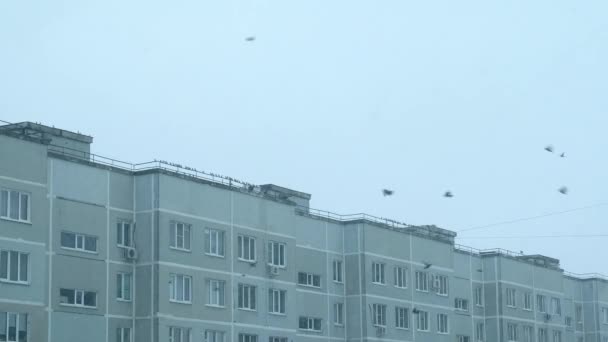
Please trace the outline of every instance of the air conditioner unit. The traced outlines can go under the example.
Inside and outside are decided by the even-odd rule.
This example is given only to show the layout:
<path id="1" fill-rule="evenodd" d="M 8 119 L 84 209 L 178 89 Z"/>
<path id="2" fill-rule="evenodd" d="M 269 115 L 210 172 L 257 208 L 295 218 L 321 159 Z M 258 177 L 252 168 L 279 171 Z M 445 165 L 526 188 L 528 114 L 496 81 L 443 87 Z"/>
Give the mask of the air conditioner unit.
<path id="1" fill-rule="evenodd" d="M 385 335 L 386 333 L 386 327 L 380 326 L 376 326 L 376 335 L 377 337 L 381 337 Z"/>
<path id="2" fill-rule="evenodd" d="M 278 276 L 279 274 L 279 267 L 270 265 L 268 265 L 268 271 L 269 275 L 274 276 Z"/>
<path id="3" fill-rule="evenodd" d="M 128 260 L 136 260 L 138 257 L 138 253 L 136 249 L 131 247 L 128 247 L 123 249 L 124 251 L 124 258 Z"/>

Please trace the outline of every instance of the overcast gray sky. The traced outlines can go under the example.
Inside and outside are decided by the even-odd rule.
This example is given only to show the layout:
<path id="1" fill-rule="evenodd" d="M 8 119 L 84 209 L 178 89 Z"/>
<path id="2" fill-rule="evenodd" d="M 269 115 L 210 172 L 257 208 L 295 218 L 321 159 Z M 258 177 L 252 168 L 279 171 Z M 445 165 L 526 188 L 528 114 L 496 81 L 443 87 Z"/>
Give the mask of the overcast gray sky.
<path id="1" fill-rule="evenodd" d="M 514 0 L 510 1 L 327 1 L 323 0 L 289 1 L 250 0 L 238 1 L 89 1 L 85 0 L 31 1 L 8 0 L 0 2 L 0 119 L 16 122 L 29 120 L 94 135 L 94 153 L 134 162 L 163 159 L 257 183 L 273 183 L 313 194 L 311 206 L 341 213 L 365 212 L 417 224 L 433 224 L 454 230 L 608 202 L 607 126 L 608 34 L 607 1 Z M 479 248 L 497 247 L 557 257 L 568 271 L 607 273 L 608 237 L 582 238 L 503 238 L 515 236 L 581 234 L 607 234 L 608 205 L 584 210 L 463 233 L 457 242 Z M 566 159 L 544 151 L 545 144 L 553 144 Z M 395 189 L 394 197 L 382 197 L 381 188 Z M 564 184 L 572 190 L 566 197 L 556 191 Z M 455 198 L 441 197 L 445 190 L 453 191 Z"/>

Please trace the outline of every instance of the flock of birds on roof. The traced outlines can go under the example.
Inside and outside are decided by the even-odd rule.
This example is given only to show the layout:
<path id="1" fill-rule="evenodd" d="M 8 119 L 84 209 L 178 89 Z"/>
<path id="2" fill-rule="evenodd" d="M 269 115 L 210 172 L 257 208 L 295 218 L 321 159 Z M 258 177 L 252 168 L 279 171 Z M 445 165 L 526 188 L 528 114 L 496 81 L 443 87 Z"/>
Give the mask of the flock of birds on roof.
<path id="1" fill-rule="evenodd" d="M 395 191 L 390 189 L 383 189 L 382 192 L 383 196 L 390 196 L 394 195 Z M 557 189 L 557 191 L 564 195 L 568 195 L 568 189 L 565 185 Z M 546 151 L 550 153 L 554 153 L 555 151 L 554 147 L 552 145 L 548 145 L 543 149 Z M 447 198 L 451 198 L 454 197 L 453 193 L 449 190 L 444 192 L 443 197 Z M 559 156 L 560 158 L 564 158 L 566 157 L 565 152 L 562 152 Z"/>

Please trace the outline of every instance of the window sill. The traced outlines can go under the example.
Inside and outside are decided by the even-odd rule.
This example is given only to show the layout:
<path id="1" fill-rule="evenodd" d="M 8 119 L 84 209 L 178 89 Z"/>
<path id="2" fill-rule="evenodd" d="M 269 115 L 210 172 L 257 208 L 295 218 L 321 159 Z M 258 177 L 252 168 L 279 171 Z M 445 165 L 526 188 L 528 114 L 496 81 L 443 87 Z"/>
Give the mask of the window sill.
<path id="1" fill-rule="evenodd" d="M 523 311 L 532 312 L 533 310 L 529 308 L 522 308 Z"/>
<path id="2" fill-rule="evenodd" d="M 19 223 L 32 226 L 32 222 L 30 221 L 19 220 L 6 217 L 0 217 L 1 220 L 10 221 L 10 222 Z"/>
<path id="3" fill-rule="evenodd" d="M 237 260 L 243 262 L 248 263 L 253 265 L 257 264 L 257 260 L 250 260 L 241 258 L 237 258 Z"/>
<path id="4" fill-rule="evenodd" d="M 318 334 L 323 332 L 321 331 L 323 330 L 318 330 L 304 329 L 300 329 L 302 328 L 298 329 L 303 332 L 314 333 Z"/>
<path id="5" fill-rule="evenodd" d="M 257 310 L 256 309 L 242 308 L 238 308 L 238 310 L 240 310 L 248 312 L 257 312 Z"/>
<path id="6" fill-rule="evenodd" d="M 182 252 L 191 253 L 191 250 L 189 249 L 187 249 L 175 247 L 170 246 L 169 248 L 172 250 L 178 251 Z"/>
<path id="7" fill-rule="evenodd" d="M 407 331 L 411 330 L 409 328 L 399 327 L 395 327 L 395 329 L 400 330 Z"/>
<path id="8" fill-rule="evenodd" d="M 286 265 L 276 265 L 268 263 L 267 266 L 274 267 L 276 267 L 280 269 L 286 269 Z"/>
<path id="9" fill-rule="evenodd" d="M 394 287 L 398 289 L 405 290 L 409 288 L 406 286 L 404 287 L 395 285 Z"/>
<path id="10" fill-rule="evenodd" d="M 449 332 L 436 332 L 440 335 L 449 335 Z"/>
<path id="11" fill-rule="evenodd" d="M 372 282 L 372 284 L 384 286 L 386 286 L 386 283 Z"/>
<path id="12" fill-rule="evenodd" d="M 437 296 L 443 297 L 447 297 L 450 295 L 448 294 L 444 294 L 436 293 Z"/>
<path id="13" fill-rule="evenodd" d="M 133 301 L 129 299 L 116 298 L 116 301 L 121 302 L 131 303 Z"/>
<path id="14" fill-rule="evenodd" d="M 333 283 L 342 285 L 345 283 L 343 281 L 339 281 L 333 280 Z"/>
<path id="15" fill-rule="evenodd" d="M 416 289 L 417 292 L 428 293 L 430 292 L 428 290 L 424 290 Z"/>
<path id="16" fill-rule="evenodd" d="M 217 309 L 225 309 L 225 306 L 219 305 L 209 304 L 205 304 L 206 307 Z"/>
<path id="17" fill-rule="evenodd" d="M 203 253 L 207 256 L 211 257 L 224 259 L 226 257 L 223 255 L 215 254 L 207 253 Z"/>
<path id="18" fill-rule="evenodd" d="M 303 287 L 318 289 L 321 289 L 321 286 L 317 286 L 304 284 L 299 283 L 296 285 Z"/>
<path id="19" fill-rule="evenodd" d="M 343 328 L 344 326 L 344 324 L 336 323 L 334 323 L 335 328 L 336 327 Z"/>
<path id="20" fill-rule="evenodd" d="M 507 308 L 515 309 L 518 307 L 510 305 L 506 305 Z"/>
<path id="21" fill-rule="evenodd" d="M 100 254 L 97 252 L 99 251 L 90 251 L 82 249 L 72 248 L 70 247 L 60 246 L 61 249 L 74 252 L 84 253 L 96 255 Z"/>
<path id="22" fill-rule="evenodd" d="M 131 248 L 135 248 L 132 246 L 125 245 L 119 244 L 117 244 L 118 249 L 119 248 L 126 249 Z"/>
<path id="23" fill-rule="evenodd" d="M 425 333 L 429 333 L 431 331 L 429 330 L 424 330 L 416 329 L 416 331 Z"/>
<path id="24" fill-rule="evenodd" d="M 60 306 L 76 308 L 91 309 L 97 309 L 97 307 L 95 306 L 89 306 L 73 304 L 61 303 L 59 304 Z"/>
<path id="25" fill-rule="evenodd" d="M 0 279 L 0 283 L 16 285 L 25 286 L 29 286 L 30 284 L 30 282 L 28 281 L 25 282 L 21 281 L 14 281 L 10 280 Z"/>
<path id="26" fill-rule="evenodd" d="M 192 305 L 192 302 L 190 301 L 183 301 L 171 300 L 170 298 L 169 302 L 172 303 L 187 305 Z"/>
<path id="27" fill-rule="evenodd" d="M 286 313 L 270 312 L 269 313 L 270 315 L 284 317 L 288 316 L 286 314 Z"/>

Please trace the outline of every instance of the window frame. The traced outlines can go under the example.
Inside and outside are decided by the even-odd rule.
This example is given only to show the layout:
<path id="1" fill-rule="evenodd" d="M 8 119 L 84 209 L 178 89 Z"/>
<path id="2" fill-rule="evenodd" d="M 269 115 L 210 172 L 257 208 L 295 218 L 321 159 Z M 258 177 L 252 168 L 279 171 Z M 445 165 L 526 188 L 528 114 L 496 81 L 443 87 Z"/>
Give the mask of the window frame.
<path id="1" fill-rule="evenodd" d="M 133 289 L 133 274 L 128 272 L 117 272 L 117 289 L 118 291 L 116 299 L 119 301 L 130 302 L 132 301 Z M 125 289 L 125 284 L 129 282 L 128 292 Z M 125 298 L 125 293 L 129 293 L 128 294 L 128 298 Z M 120 286 L 118 286 L 118 282 L 120 282 Z M 128 282 L 125 280 L 128 279 Z"/>
<path id="2" fill-rule="evenodd" d="M 608 307 L 603 307 L 601 308 L 602 316 L 602 321 L 601 319 L 602 324 L 608 324 Z"/>
<path id="3" fill-rule="evenodd" d="M 536 297 L 537 311 L 540 313 L 547 313 L 546 296 L 539 294 L 537 294 Z"/>
<path id="4" fill-rule="evenodd" d="M 305 272 L 298 272 L 298 277 L 297 284 L 301 286 L 310 287 L 320 289 L 321 287 L 321 276 L 316 274 Z M 304 275 L 306 279 L 306 283 L 304 283 L 300 282 L 301 275 Z M 313 284 L 316 282 L 313 280 L 318 279 L 319 286 Z"/>
<path id="5" fill-rule="evenodd" d="M 475 338 L 476 342 L 484 342 L 485 340 L 485 322 L 477 322 L 475 326 Z"/>
<path id="6" fill-rule="evenodd" d="M 206 281 L 207 291 L 207 295 L 206 306 L 220 308 L 225 308 L 225 299 L 226 281 L 218 279 L 207 279 Z M 217 288 L 217 293 L 215 292 Z M 217 301 L 217 303 L 213 302 Z"/>
<path id="7" fill-rule="evenodd" d="M 443 313 L 438 313 L 437 316 L 437 332 L 438 334 L 447 335 L 450 333 L 449 324 L 449 319 L 447 314 Z M 444 325 L 445 325 L 445 330 L 442 330 L 443 326 Z M 446 324 L 442 324 L 443 323 L 444 323 Z"/>
<path id="8" fill-rule="evenodd" d="M 219 229 L 209 228 L 205 228 L 205 239 L 204 243 L 205 243 L 204 251 L 205 255 L 213 257 L 224 258 L 226 253 L 225 246 L 225 231 Z M 214 249 L 214 244 L 215 246 L 215 252 Z"/>
<path id="9" fill-rule="evenodd" d="M 99 254 L 99 246 L 98 242 L 99 240 L 98 236 L 86 234 L 78 233 L 71 231 L 65 230 L 60 231 L 60 248 L 66 250 L 84 253 L 95 254 Z M 64 234 L 69 234 L 74 235 L 74 247 L 64 246 L 63 243 L 63 238 Z M 86 249 L 87 244 L 86 242 L 87 238 L 92 238 L 95 242 L 95 251 Z M 81 247 L 79 247 L 79 237 L 81 243 Z"/>
<path id="10" fill-rule="evenodd" d="M 238 342 L 258 342 L 259 337 L 255 334 L 243 333 L 239 333 L 238 336 Z"/>
<path id="11" fill-rule="evenodd" d="M 171 221 L 169 235 L 170 235 L 169 242 L 169 248 L 175 250 L 185 252 L 191 252 L 192 236 L 192 225 L 184 222 L 176 221 Z M 179 243 L 180 239 L 180 233 L 179 235 L 180 225 L 182 230 L 181 241 L 181 248 Z M 188 246 L 185 246 L 187 241 Z M 175 242 L 175 245 L 171 244 Z"/>
<path id="12" fill-rule="evenodd" d="M 523 325 L 522 334 L 522 336 L 523 342 L 535 342 L 534 339 L 535 338 L 534 333 L 534 326 L 528 325 Z"/>
<path id="13" fill-rule="evenodd" d="M 396 306 L 395 309 L 395 328 L 398 329 L 405 330 L 409 330 L 410 326 L 409 309 L 406 307 L 402 307 Z"/>
<path id="14" fill-rule="evenodd" d="M 530 292 L 524 292 L 523 295 L 523 305 L 522 309 L 528 311 L 532 311 L 534 310 L 533 303 L 533 294 Z"/>
<path id="15" fill-rule="evenodd" d="M 97 292 L 88 290 L 81 289 L 67 288 L 59 288 L 60 293 L 59 298 L 60 302 L 59 305 L 61 306 L 74 307 L 90 309 L 98 309 L 97 302 L 98 304 L 97 296 Z M 62 299 L 61 292 L 62 290 L 67 291 L 71 291 L 74 293 L 72 294 L 74 303 L 65 302 L 61 302 L 61 297 Z M 85 297 L 87 293 L 94 295 L 95 302 L 94 306 L 89 305 L 85 305 Z M 77 302 L 80 301 L 80 303 Z"/>
<path id="16" fill-rule="evenodd" d="M 118 327 L 117 330 L 117 342 L 133 342 L 133 333 L 130 327 Z M 128 341 L 125 341 L 124 337 L 125 335 L 125 331 L 127 331 L 129 336 Z"/>
<path id="17" fill-rule="evenodd" d="M 506 306 L 510 308 L 515 308 L 517 307 L 516 298 L 516 289 L 512 288 L 506 288 Z"/>
<path id="18" fill-rule="evenodd" d="M 556 297 L 551 297 L 551 314 L 554 315 L 561 316 L 562 312 L 561 306 L 561 302 L 560 298 Z"/>
<path id="19" fill-rule="evenodd" d="M 175 342 L 175 334 L 177 331 L 180 335 L 179 341 L 184 342 L 190 342 L 191 340 L 191 328 L 182 327 L 178 326 L 169 326 L 169 342 Z"/>
<path id="20" fill-rule="evenodd" d="M 456 297 L 455 300 L 455 310 L 461 312 L 469 312 L 469 303 L 468 299 L 460 298 L 461 297 Z"/>
<path id="21" fill-rule="evenodd" d="M 375 327 L 384 327 L 384 329 L 387 325 L 387 305 L 385 304 L 373 303 L 372 306 L 372 325 Z"/>
<path id="22" fill-rule="evenodd" d="M 438 280 L 439 286 L 435 286 L 435 291 L 436 295 L 446 297 L 450 296 L 449 295 L 449 277 L 445 275 L 436 274 L 432 277 L 434 282 Z"/>
<path id="23" fill-rule="evenodd" d="M 253 264 L 257 262 L 257 250 L 256 246 L 257 244 L 256 237 L 251 236 L 247 235 L 239 234 L 237 237 L 237 260 Z M 245 240 L 247 240 L 249 254 L 246 259 L 245 257 L 246 252 L 245 247 Z"/>
<path id="24" fill-rule="evenodd" d="M 203 333 L 203 338 L 205 342 L 224 342 L 226 333 L 227 332 L 219 330 L 211 329 L 205 329 Z M 211 341 L 210 339 L 210 335 L 213 335 L 213 339 Z M 219 334 L 219 339 L 218 337 Z"/>
<path id="25" fill-rule="evenodd" d="M 386 281 L 385 272 L 386 265 L 385 263 L 377 262 L 372 262 L 372 283 L 378 285 L 386 285 Z"/>
<path id="26" fill-rule="evenodd" d="M 17 251 L 16 250 L 0 249 L 0 271 L 1 269 L 4 258 L 2 256 L 3 254 L 6 255 L 6 278 L 2 278 L 2 274 L 0 272 L 0 282 L 2 283 L 24 285 L 30 285 L 31 274 L 30 259 L 30 253 Z M 14 266 L 11 262 L 15 254 L 17 255 L 17 280 L 11 280 L 12 266 Z M 25 271 L 25 275 L 26 279 L 22 280 L 23 271 L 22 264 L 22 259 L 24 257 L 26 258 Z"/>
<path id="27" fill-rule="evenodd" d="M 298 319 L 298 329 L 304 331 L 319 333 L 322 332 L 322 319 L 320 318 L 308 316 L 299 316 Z M 306 328 L 302 328 L 301 324 L 303 320 L 306 320 Z M 319 322 L 318 327 L 319 325 L 319 329 L 315 329 L 316 324 L 317 320 Z"/>
<path id="28" fill-rule="evenodd" d="M 31 224 L 31 193 L 26 191 L 19 190 L 2 187 L 0 187 L 0 219 L 20 223 Z M 17 219 L 11 217 L 11 193 L 17 193 L 18 200 Z M 23 195 L 27 198 L 26 204 L 27 206 L 26 219 L 22 219 L 22 215 Z M 6 205 L 6 216 L 2 216 L 3 208 L 4 205 Z M 3 202 L 3 193 L 6 193 L 6 203 Z"/>
<path id="29" fill-rule="evenodd" d="M 185 274 L 170 273 L 169 278 L 169 300 L 171 303 L 186 304 L 192 304 L 193 281 L 193 277 Z M 180 277 L 182 283 L 181 285 L 182 289 L 182 293 L 183 299 L 178 299 L 178 286 Z M 188 283 L 188 291 L 186 291 L 186 283 Z M 188 296 L 185 295 L 188 294 Z M 188 299 L 185 298 L 188 297 Z"/>
<path id="30" fill-rule="evenodd" d="M 133 247 L 133 224 L 131 221 L 120 219 L 117 223 L 117 246 L 123 248 L 128 248 Z M 125 243 L 125 236 L 129 237 L 128 238 L 128 243 Z M 126 224 L 129 226 L 125 228 Z M 127 232 L 124 231 L 127 230 Z"/>
<path id="31" fill-rule="evenodd" d="M 513 323 L 507 323 L 507 341 L 510 342 L 517 342 L 518 340 L 518 328 L 517 324 Z"/>
<path id="32" fill-rule="evenodd" d="M 344 277 L 343 260 L 339 260 L 335 259 L 332 264 L 333 268 L 333 282 L 343 284 L 344 282 Z"/>
<path id="33" fill-rule="evenodd" d="M 258 304 L 257 295 L 257 286 L 243 283 L 239 283 L 237 289 L 237 309 L 245 311 L 257 311 L 257 302 Z"/>
<path id="34" fill-rule="evenodd" d="M 474 291 L 475 301 L 475 306 L 482 307 L 484 307 L 484 300 L 483 286 L 477 286 Z"/>
<path id="35" fill-rule="evenodd" d="M 394 285 L 396 288 L 403 289 L 407 289 L 409 285 L 409 271 L 407 267 L 398 266 L 394 266 Z"/>
<path id="36" fill-rule="evenodd" d="M 429 276 L 428 272 L 419 271 L 415 271 L 415 289 L 416 291 L 428 293 L 429 291 L 429 283 L 428 285 L 429 280 Z M 419 285 L 423 285 L 421 289 Z"/>
<path id="37" fill-rule="evenodd" d="M 287 337 L 277 336 L 269 336 L 269 342 L 288 342 L 288 338 Z"/>
<path id="38" fill-rule="evenodd" d="M 269 298 L 268 297 L 269 305 L 269 314 L 275 315 L 286 316 L 286 307 L 287 291 L 282 289 L 271 288 L 268 290 Z M 274 309 L 278 307 L 278 311 Z"/>
<path id="39" fill-rule="evenodd" d="M 335 326 L 344 326 L 344 303 L 340 302 L 336 302 L 338 303 L 334 303 L 333 308 L 334 306 L 334 322 L 333 322 Z"/>
<path id="40" fill-rule="evenodd" d="M 267 248 L 268 246 L 268 265 L 275 267 L 282 268 L 286 268 L 286 258 L 287 244 L 283 242 L 276 241 L 270 240 L 272 241 L 268 241 Z M 275 256 L 275 245 L 278 251 L 278 256 Z M 275 261 L 279 262 L 275 264 Z M 281 263 L 282 260 L 282 265 Z"/>
<path id="41" fill-rule="evenodd" d="M 20 327 L 21 323 L 25 322 L 25 340 L 29 342 L 30 334 L 30 325 L 28 322 L 29 317 L 28 313 L 18 312 L 4 311 L 0 311 L 0 317 L 3 318 L 0 322 L 0 325 L 3 325 L 5 329 L 5 337 L 7 342 L 19 342 L 19 333 L 24 330 L 20 330 L 21 326 Z M 15 326 L 15 330 L 14 340 L 8 338 L 11 338 L 10 332 L 11 327 L 10 323 L 11 321 L 11 317 L 14 317 Z"/>
<path id="42" fill-rule="evenodd" d="M 429 317 L 429 311 L 419 310 L 416 316 L 416 330 L 418 331 L 425 332 L 429 332 L 430 330 Z"/>

